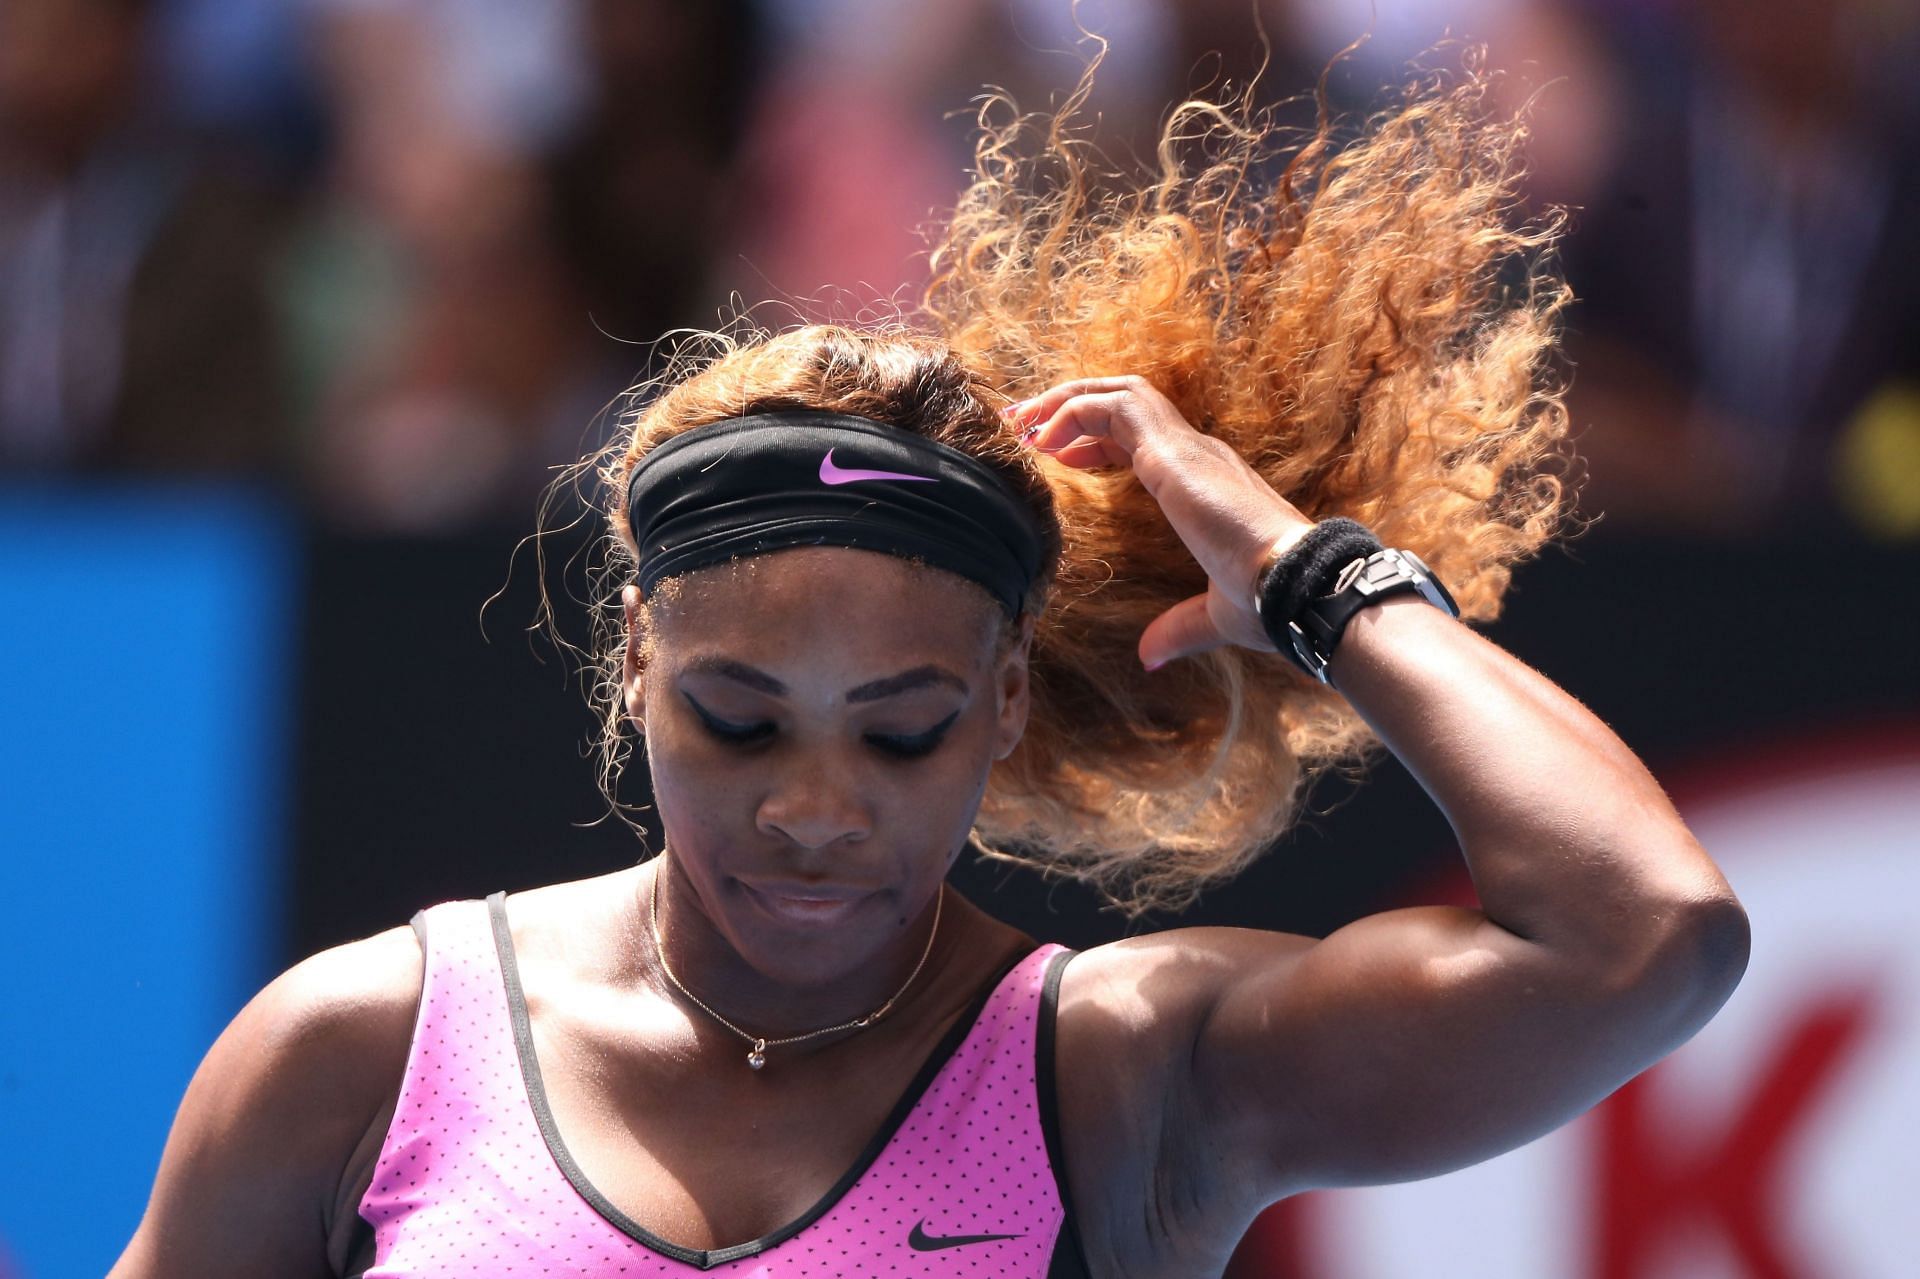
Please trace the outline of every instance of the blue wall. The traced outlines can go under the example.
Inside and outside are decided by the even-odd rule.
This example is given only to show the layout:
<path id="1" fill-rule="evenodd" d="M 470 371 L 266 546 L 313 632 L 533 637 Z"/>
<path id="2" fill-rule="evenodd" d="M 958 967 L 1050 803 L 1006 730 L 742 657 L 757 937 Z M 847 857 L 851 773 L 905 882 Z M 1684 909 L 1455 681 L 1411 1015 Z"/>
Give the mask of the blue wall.
<path id="1" fill-rule="evenodd" d="M 220 486 L 91 485 L 70 489 L 0 489 L 0 948 L 0 1273 L 43 1278 L 104 1275 L 138 1224 L 172 1116 L 199 1059 L 227 1021 L 274 974 L 284 864 L 297 546 L 290 523 L 267 499 Z"/>

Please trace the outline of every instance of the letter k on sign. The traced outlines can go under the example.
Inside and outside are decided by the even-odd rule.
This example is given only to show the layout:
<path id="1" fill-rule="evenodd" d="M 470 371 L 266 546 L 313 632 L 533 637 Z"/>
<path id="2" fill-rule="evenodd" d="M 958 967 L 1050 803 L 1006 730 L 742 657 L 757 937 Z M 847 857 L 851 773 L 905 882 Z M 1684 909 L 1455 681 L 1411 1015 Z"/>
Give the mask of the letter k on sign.
<path id="1" fill-rule="evenodd" d="M 1659 1247 L 1680 1231 L 1715 1233 L 1752 1279 L 1815 1279 L 1828 1273 L 1817 1247 L 1798 1246 L 1786 1233 L 1791 1217 L 1780 1209 L 1795 1137 L 1811 1124 L 1823 1101 L 1838 1089 L 1846 1067 L 1883 1015 L 1880 991 L 1865 984 L 1823 991 L 1783 1026 L 1770 1057 L 1755 1064 L 1743 1101 L 1719 1133 L 1691 1139 L 1692 1148 L 1678 1154 L 1674 1147 L 1688 1143 L 1684 1125 L 1650 1120 L 1649 1111 L 1662 1072 L 1657 1068 L 1631 1080 L 1598 1109 L 1596 1254 L 1588 1271 L 1593 1279 L 1651 1279 Z"/>

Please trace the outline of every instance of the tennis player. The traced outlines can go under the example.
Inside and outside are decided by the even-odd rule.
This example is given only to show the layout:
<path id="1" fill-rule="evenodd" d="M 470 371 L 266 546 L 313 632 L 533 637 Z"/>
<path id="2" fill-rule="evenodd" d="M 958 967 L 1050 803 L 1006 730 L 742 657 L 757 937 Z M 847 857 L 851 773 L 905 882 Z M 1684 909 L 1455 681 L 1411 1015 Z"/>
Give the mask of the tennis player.
<path id="1" fill-rule="evenodd" d="M 1749 925 L 1735 894 L 1631 749 L 1574 698 L 1469 625 L 1496 616 L 1513 567 L 1561 529 L 1571 492 L 1554 470 L 1568 416 L 1544 372 L 1567 291 L 1542 264 L 1559 226 L 1512 224 L 1520 122 L 1488 117 L 1483 75 L 1420 89 L 1344 147 L 1325 124 L 1283 163 L 1259 114 L 1193 101 L 1172 113 L 1156 181 L 1100 194 L 1061 111 L 1025 161 L 1026 117 L 983 123 L 977 170 L 936 251 L 917 323 L 722 335 L 637 402 L 613 446 L 585 462 L 605 481 L 610 580 L 596 665 L 608 776 L 643 742 L 663 847 L 601 877 L 427 907 L 406 925 L 308 957 L 261 990 L 210 1048 L 177 1112 L 143 1221 L 112 1274 L 119 1279 L 334 1276 L 1215 1276 L 1256 1213 L 1298 1191 L 1422 1179 L 1498 1155 L 1568 1122 L 1692 1036 L 1726 1001 L 1747 965 Z M 1252 929 L 1179 927 L 1077 951 L 1003 925 L 945 885 L 968 850 L 1080 878 L 1128 910 L 1188 905 L 1285 833 L 1316 770 L 1384 746 L 1406 764 L 1457 832 L 1481 906 L 1419 906 L 1366 916 L 1321 939 Z"/>

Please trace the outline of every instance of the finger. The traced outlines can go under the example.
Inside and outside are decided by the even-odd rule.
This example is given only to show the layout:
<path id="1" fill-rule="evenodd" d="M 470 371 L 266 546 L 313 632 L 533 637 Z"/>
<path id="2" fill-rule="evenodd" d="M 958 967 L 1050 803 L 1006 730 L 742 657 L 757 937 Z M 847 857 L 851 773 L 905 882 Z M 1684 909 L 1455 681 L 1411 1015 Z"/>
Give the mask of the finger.
<path id="1" fill-rule="evenodd" d="M 1155 618 L 1143 631 L 1139 648 L 1143 664 L 1151 668 L 1178 657 L 1185 657 L 1220 647 L 1229 642 L 1215 628 L 1208 609 L 1208 593 L 1201 593 L 1181 601 Z"/>
<path id="2" fill-rule="evenodd" d="M 1035 419 L 1039 427 L 1030 442 L 1035 448 L 1059 450 L 1084 442 L 1098 446 L 1095 455 L 1102 464 L 1129 464 L 1140 440 L 1140 426 L 1147 414 L 1128 410 L 1141 407 L 1137 398 L 1128 388 L 1104 392 L 1079 394 L 1066 399 L 1048 419 Z M 1077 462 L 1085 453 L 1078 453 L 1073 456 Z"/>
<path id="3" fill-rule="evenodd" d="M 1060 447 L 1041 450 L 1043 456 L 1077 469 L 1086 469 L 1123 464 L 1126 460 L 1125 456 L 1106 439 L 1082 439 Z"/>
<path id="4" fill-rule="evenodd" d="M 1067 400 L 1076 395 L 1123 390 L 1131 381 L 1123 375 L 1110 376 L 1078 378 L 1057 383 L 1035 396 L 1010 406 L 1006 411 L 1011 419 L 1022 425 L 1045 421 Z"/>

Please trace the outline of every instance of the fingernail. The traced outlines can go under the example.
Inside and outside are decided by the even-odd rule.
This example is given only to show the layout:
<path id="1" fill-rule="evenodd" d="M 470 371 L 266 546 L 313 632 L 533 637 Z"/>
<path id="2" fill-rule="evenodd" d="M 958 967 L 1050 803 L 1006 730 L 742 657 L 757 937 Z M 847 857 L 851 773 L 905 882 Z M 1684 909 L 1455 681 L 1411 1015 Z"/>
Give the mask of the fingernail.
<path id="1" fill-rule="evenodd" d="M 1149 672 L 1156 671 L 1165 665 L 1168 659 L 1163 659 L 1156 662 L 1150 663 L 1145 666 L 1145 670 Z"/>

